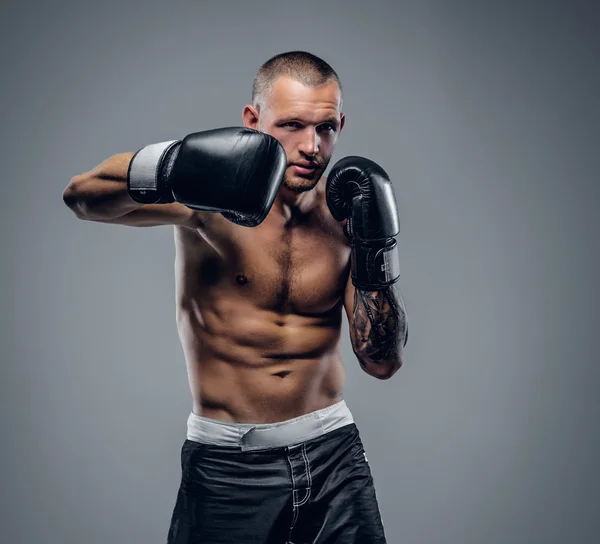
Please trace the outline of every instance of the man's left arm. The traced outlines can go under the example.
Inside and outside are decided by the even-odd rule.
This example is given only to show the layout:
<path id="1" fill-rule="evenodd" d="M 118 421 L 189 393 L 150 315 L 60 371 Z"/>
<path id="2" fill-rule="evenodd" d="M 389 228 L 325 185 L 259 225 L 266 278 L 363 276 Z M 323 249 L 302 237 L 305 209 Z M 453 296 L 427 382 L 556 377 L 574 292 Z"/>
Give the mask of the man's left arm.
<path id="1" fill-rule="evenodd" d="M 381 379 L 390 379 L 402 365 L 403 350 L 408 338 L 407 317 L 405 306 L 400 290 L 398 282 L 379 290 L 365 290 L 354 287 L 351 273 L 345 289 L 344 300 L 344 305 L 348 319 L 351 343 L 355 354 L 363 370 L 371 376 Z"/>
<path id="2" fill-rule="evenodd" d="M 364 371 L 378 379 L 389 379 L 402 365 L 402 353 L 407 340 L 407 314 L 398 284 L 400 276 L 398 246 L 395 238 L 399 232 L 399 219 L 393 187 L 387 174 L 377 163 L 362 157 L 352 156 L 340 160 L 333 167 L 327 181 L 326 192 L 327 203 L 332 214 L 338 221 L 346 220 L 344 227 L 351 249 L 351 269 L 344 295 L 344 305 L 348 317 L 352 347 Z"/>

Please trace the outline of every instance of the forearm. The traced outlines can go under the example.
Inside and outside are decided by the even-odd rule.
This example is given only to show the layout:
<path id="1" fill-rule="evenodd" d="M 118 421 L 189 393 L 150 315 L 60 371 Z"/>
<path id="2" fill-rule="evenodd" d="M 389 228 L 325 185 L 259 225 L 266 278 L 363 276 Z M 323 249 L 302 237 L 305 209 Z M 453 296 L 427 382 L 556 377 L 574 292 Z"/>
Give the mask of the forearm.
<path id="1" fill-rule="evenodd" d="M 350 324 L 350 334 L 353 348 L 363 370 L 370 375 L 380 379 L 388 379 L 401 367 L 403 350 L 407 340 L 407 318 L 405 306 L 397 282 L 391 286 L 380 290 L 371 291 L 355 289 L 352 317 Z"/>
<path id="2" fill-rule="evenodd" d="M 176 225 L 194 229 L 200 229 L 205 227 L 208 222 L 208 213 L 197 212 L 178 203 L 173 203 L 169 204 L 150 204 L 142 205 L 136 209 L 119 217 L 111 218 L 105 218 L 101 217 L 93 218 L 85 218 L 91 221 L 103 223 L 123 225 L 135 227 L 143 227 L 166 226 Z"/>
<path id="3" fill-rule="evenodd" d="M 129 196 L 127 188 L 127 172 L 133 153 L 122 153 L 109 158 L 90 171 L 73 177 L 70 181 L 63 193 L 63 201 L 79 218 L 91 220 L 107 221 L 124 216 L 140 208 L 141 204 L 137 203 Z"/>
<path id="4" fill-rule="evenodd" d="M 127 187 L 127 174 L 133 153 L 120 153 L 109 158 L 90 171 L 73 177 L 63 193 L 63 201 L 80 219 L 105 223 L 142 227 L 165 225 L 179 225 L 193 228 L 200 227 L 207 214 L 201 214 L 179 203 L 161 204 L 140 204 L 130 197 Z"/>

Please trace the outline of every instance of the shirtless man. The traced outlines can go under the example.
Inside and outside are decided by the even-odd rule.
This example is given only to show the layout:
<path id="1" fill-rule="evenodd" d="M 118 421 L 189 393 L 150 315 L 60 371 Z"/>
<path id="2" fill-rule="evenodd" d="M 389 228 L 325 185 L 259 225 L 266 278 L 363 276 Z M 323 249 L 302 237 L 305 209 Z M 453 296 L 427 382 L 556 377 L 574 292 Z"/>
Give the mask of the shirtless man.
<path id="1" fill-rule="evenodd" d="M 376 379 L 389 379 L 400 367 L 407 337 L 406 312 L 398 289 L 397 212 L 391 184 L 384 171 L 368 159 L 348 157 L 334 165 L 328 179 L 323 176 L 344 123 L 341 83 L 329 64 L 308 52 L 295 51 L 277 55 L 263 64 L 254 81 L 252 102 L 243 108 L 243 127 L 218 129 L 192 134 L 179 141 L 148 145 L 137 153 L 115 154 L 87 173 L 74 176 L 63 193 L 64 201 L 80 219 L 133 226 L 175 225 L 177 324 L 184 351 L 193 401 L 181 454 L 182 478 L 168 535 L 168 544 L 223 543 L 255 544 L 314 543 L 385 543 L 385 538 L 371 474 L 359 434 L 342 394 L 346 372 L 340 354 L 342 307 L 347 315 L 352 345 L 361 368 Z"/>

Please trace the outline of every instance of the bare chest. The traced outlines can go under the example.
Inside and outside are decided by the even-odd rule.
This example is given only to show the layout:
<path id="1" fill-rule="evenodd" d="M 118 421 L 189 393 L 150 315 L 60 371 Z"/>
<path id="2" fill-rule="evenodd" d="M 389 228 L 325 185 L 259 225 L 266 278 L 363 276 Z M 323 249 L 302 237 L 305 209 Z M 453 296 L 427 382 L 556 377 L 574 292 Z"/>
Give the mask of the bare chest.
<path id="1" fill-rule="evenodd" d="M 259 308 L 285 314 L 317 315 L 330 310 L 343 295 L 349 271 L 350 250 L 340 224 L 330 217 L 317 217 L 302 224 L 289 227 L 265 223 L 253 228 L 222 224 L 222 230 L 215 229 L 212 235 L 212 245 L 219 251 L 207 251 L 202 259 L 196 259 L 196 266 L 191 265 L 194 259 L 188 261 L 186 276 L 197 286 L 188 288 L 202 291 L 206 295 L 210 295 L 211 291 L 223 296 L 241 297 Z"/>
<path id="2" fill-rule="evenodd" d="M 318 313 L 327 309 L 341 298 L 344 289 L 348 272 L 349 260 L 349 250 L 343 238 L 335 231 L 306 226 L 279 230 L 254 233 L 244 233 L 239 245 L 239 261 L 235 280 L 245 282 L 246 292 L 263 307 L 282 313 Z"/>

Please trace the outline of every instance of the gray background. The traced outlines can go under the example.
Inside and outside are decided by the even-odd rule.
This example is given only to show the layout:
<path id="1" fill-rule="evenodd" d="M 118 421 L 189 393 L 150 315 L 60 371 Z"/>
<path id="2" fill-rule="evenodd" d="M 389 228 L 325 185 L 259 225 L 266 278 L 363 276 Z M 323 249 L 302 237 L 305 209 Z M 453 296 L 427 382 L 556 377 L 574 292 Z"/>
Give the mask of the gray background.
<path id="1" fill-rule="evenodd" d="M 61 193 L 72 175 L 86 171 L 114 153 L 220 126 L 239 125 L 255 71 L 269 56 L 289 49 L 306 49 L 329 60 L 343 79 L 348 120 L 333 160 L 356 153 L 380 162 L 394 179 L 401 216 L 402 288 L 409 311 L 411 335 L 403 369 L 391 380 L 383 383 L 363 374 L 351 353 L 346 324 L 344 346 L 348 370 L 346 398 L 360 427 L 373 471 L 390 544 L 594 543 L 600 538 L 598 302 L 600 76 L 599 17 L 594 2 L 281 2 L 28 2 L 1 6 L 2 74 L 1 316 L 0 419 L 2 442 L 0 540 L 12 543 L 164 543 L 180 477 L 179 452 L 191 403 L 175 321 L 172 228 L 139 229 L 78 221 L 62 202 Z"/>

